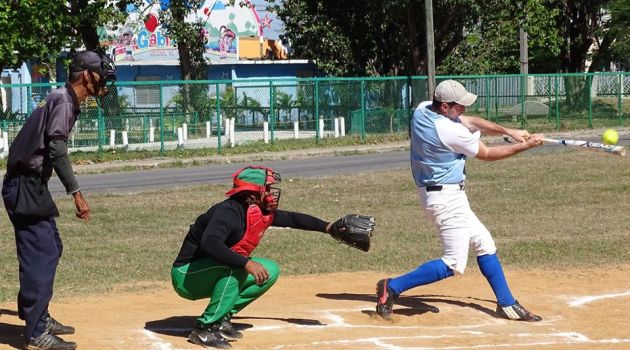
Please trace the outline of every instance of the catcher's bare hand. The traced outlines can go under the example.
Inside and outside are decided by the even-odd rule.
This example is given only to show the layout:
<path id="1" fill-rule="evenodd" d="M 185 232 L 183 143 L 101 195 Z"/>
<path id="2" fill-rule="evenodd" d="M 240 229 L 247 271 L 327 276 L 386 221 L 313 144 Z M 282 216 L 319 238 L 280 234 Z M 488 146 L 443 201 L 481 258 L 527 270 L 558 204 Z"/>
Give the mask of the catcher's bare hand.
<path id="1" fill-rule="evenodd" d="M 371 243 L 371 238 L 375 225 L 375 221 L 374 217 L 357 214 L 348 214 L 329 225 L 328 232 L 333 238 L 354 248 L 364 251 L 369 251 Z"/>
<path id="2" fill-rule="evenodd" d="M 254 277 L 257 285 L 260 285 L 265 282 L 269 279 L 269 275 L 267 270 L 259 263 L 252 260 L 249 260 L 245 266 L 245 270 Z"/>

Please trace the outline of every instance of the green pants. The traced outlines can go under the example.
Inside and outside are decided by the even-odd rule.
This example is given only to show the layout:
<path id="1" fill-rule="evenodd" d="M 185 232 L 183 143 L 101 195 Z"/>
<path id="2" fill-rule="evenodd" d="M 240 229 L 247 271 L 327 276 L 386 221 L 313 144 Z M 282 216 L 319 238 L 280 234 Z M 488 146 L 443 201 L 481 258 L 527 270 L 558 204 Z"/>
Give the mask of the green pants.
<path id="1" fill-rule="evenodd" d="M 244 268 L 229 266 L 208 258 L 204 258 L 183 266 L 173 267 L 171 273 L 173 286 L 178 295 L 186 299 L 195 300 L 210 298 L 210 302 L 204 312 L 197 320 L 202 326 L 209 325 L 221 319 L 228 314 L 235 314 L 265 293 L 277 280 L 279 276 L 279 266 L 273 261 L 261 258 L 250 258 L 256 262 L 262 264 L 269 273 L 269 279 L 261 285 L 257 285 L 253 276 L 249 275 Z"/>

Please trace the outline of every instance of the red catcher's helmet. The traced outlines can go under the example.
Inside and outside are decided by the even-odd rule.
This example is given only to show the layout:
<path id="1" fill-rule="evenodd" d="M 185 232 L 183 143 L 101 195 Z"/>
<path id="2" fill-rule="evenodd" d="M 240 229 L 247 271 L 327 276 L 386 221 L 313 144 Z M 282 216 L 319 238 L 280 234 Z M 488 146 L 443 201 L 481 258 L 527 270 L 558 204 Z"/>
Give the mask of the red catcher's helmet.
<path id="1" fill-rule="evenodd" d="M 270 168 L 259 166 L 248 166 L 232 174 L 233 180 L 233 188 L 224 195 L 230 197 L 242 191 L 248 191 L 257 192 L 262 194 L 262 209 L 269 211 L 277 209 L 281 191 L 280 189 L 272 186 L 281 182 L 281 178 L 279 174 Z"/>

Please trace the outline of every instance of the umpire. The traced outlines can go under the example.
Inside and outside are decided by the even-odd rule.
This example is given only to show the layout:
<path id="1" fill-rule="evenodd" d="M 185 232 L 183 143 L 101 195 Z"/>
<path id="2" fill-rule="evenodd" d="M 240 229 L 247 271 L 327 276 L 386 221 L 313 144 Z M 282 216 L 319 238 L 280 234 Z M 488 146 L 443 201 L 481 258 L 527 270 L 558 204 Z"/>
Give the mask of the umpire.
<path id="1" fill-rule="evenodd" d="M 76 343 L 64 341 L 56 335 L 74 334 L 74 328 L 60 324 L 49 315 L 48 306 L 53 294 L 53 286 L 56 270 L 63 247 L 54 217 L 60 215 L 48 189 L 47 184 L 53 169 L 70 195 L 74 198 L 77 217 L 88 222 L 90 217 L 90 209 L 82 194 L 73 172 L 66 145 L 69 135 L 81 111 L 79 106 L 89 95 L 100 99 L 108 93 L 107 83 L 115 81 L 115 68 L 111 60 L 102 54 L 91 51 L 81 51 L 75 55 L 69 68 L 69 80 L 66 85 L 53 91 L 32 113 L 10 146 L 6 174 L 3 182 L 2 195 L 8 215 L 14 227 L 19 268 L 20 289 L 17 300 L 19 317 L 26 322 L 25 339 L 25 349 L 67 350 L 76 348 Z"/>

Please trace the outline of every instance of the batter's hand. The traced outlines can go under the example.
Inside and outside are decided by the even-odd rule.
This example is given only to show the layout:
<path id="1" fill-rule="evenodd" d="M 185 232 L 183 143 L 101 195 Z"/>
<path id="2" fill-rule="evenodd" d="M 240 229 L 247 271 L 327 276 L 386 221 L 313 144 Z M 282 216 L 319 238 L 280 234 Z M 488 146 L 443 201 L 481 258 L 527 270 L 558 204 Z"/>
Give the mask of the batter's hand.
<path id="1" fill-rule="evenodd" d="M 261 285 L 269 279 L 269 275 L 267 270 L 259 263 L 252 260 L 249 260 L 245 266 L 245 270 L 254 277 L 257 285 Z"/>
<path id="2" fill-rule="evenodd" d="M 88 223 L 90 218 L 91 212 L 90 208 L 87 202 L 82 195 L 80 191 L 73 193 L 75 204 L 76 209 L 75 213 L 76 217 L 82 219 L 87 223 Z"/>
<path id="3" fill-rule="evenodd" d="M 543 134 L 533 134 L 528 138 L 527 138 L 525 142 L 530 146 L 530 148 L 536 147 L 542 145 L 544 136 Z"/>
<path id="4" fill-rule="evenodd" d="M 513 129 L 509 129 L 509 133 L 508 133 L 511 138 L 517 141 L 522 143 L 532 137 L 528 131 L 526 130 Z"/>

